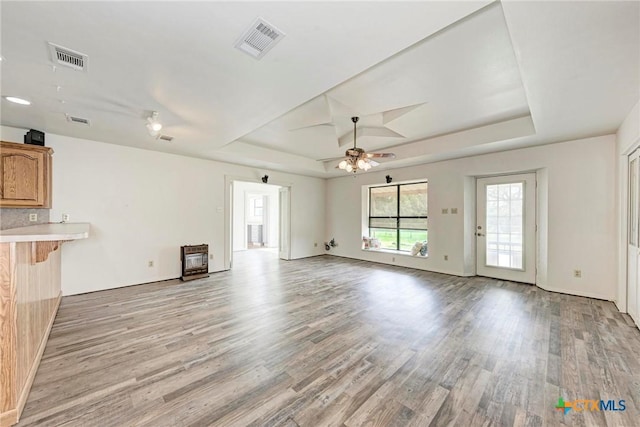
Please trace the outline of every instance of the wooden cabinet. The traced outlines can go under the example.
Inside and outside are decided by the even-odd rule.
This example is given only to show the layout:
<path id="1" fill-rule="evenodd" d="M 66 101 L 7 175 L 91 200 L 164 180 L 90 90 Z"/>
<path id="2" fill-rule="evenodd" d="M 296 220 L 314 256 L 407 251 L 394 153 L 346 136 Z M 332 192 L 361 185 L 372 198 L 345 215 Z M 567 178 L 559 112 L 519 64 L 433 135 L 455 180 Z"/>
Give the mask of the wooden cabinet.
<path id="1" fill-rule="evenodd" d="M 53 149 L 46 147 L 6 142 L 0 142 L 0 207 L 9 208 L 51 208 L 51 181 L 52 159 Z"/>

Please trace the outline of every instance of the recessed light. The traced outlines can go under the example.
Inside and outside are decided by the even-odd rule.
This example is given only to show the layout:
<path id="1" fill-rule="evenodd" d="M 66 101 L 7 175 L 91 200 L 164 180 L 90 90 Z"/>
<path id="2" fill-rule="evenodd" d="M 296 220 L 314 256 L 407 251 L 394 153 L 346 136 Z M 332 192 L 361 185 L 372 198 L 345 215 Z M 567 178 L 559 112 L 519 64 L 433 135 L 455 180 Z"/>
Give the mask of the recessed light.
<path id="1" fill-rule="evenodd" d="M 31 105 L 31 102 L 27 100 L 18 97 L 8 96 L 3 97 L 8 101 L 14 103 L 22 105 Z"/>

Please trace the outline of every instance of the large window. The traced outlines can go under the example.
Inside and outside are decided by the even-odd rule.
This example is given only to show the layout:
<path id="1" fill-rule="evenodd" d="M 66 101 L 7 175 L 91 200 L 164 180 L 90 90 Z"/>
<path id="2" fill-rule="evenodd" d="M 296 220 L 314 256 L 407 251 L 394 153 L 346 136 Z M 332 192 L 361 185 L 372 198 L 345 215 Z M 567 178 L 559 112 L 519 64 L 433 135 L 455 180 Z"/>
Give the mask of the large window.
<path id="1" fill-rule="evenodd" d="M 389 249 L 409 252 L 417 242 L 423 242 L 428 240 L 427 213 L 427 182 L 371 187 L 369 191 L 369 229 L 370 237 L 379 239 L 381 249 Z"/>

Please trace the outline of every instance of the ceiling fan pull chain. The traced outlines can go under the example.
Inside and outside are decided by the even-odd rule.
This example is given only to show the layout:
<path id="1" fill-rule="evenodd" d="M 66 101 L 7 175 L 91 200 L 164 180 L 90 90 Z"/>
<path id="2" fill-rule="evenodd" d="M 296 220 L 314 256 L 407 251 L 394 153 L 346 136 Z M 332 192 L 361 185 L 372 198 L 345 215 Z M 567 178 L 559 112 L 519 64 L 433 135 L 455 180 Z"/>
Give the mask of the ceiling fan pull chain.
<path id="1" fill-rule="evenodd" d="M 352 117 L 352 121 L 354 124 L 354 149 L 356 149 L 356 124 L 359 118 L 357 117 Z"/>

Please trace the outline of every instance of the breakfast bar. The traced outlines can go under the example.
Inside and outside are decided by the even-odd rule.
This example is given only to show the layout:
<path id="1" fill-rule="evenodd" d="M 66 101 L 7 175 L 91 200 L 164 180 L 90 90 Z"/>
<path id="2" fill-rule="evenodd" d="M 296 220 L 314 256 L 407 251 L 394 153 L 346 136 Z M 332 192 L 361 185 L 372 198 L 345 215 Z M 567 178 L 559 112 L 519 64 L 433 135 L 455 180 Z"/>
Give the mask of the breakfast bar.
<path id="1" fill-rule="evenodd" d="M 61 298 L 61 246 L 64 242 L 88 238 L 90 223 L 58 223 L 56 224 L 43 224 L 0 231 L 0 427 L 10 426 L 18 422 L 41 359 Z"/>

